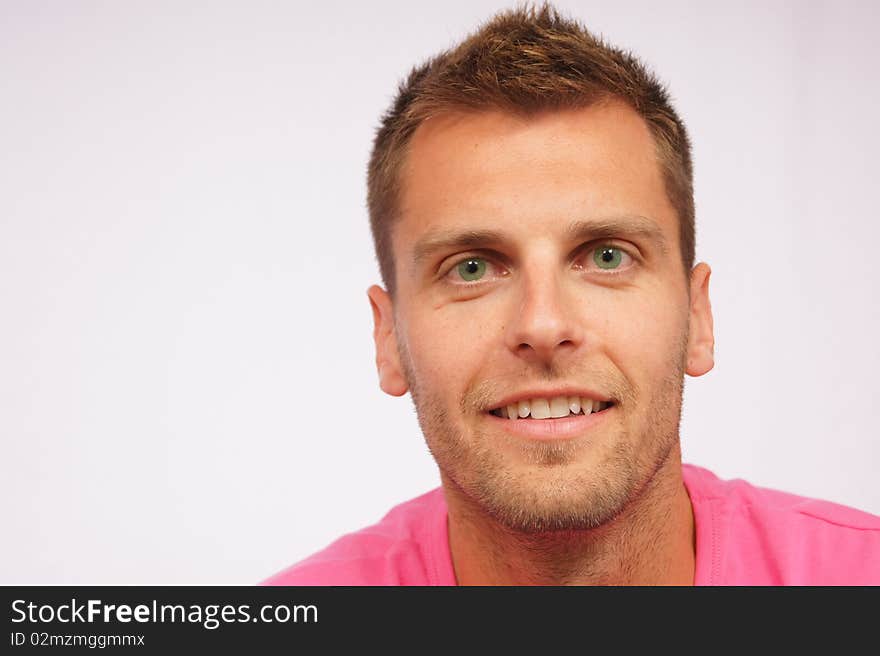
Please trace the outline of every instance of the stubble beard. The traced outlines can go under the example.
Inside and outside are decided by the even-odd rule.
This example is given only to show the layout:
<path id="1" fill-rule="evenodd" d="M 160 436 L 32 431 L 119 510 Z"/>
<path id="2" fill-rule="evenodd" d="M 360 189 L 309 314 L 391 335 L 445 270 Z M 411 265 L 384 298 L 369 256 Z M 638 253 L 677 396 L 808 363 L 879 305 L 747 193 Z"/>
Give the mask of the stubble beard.
<path id="1" fill-rule="evenodd" d="M 614 412 L 619 413 L 616 426 L 600 428 L 603 444 L 592 444 L 590 440 L 516 443 L 518 463 L 513 463 L 493 445 L 485 432 L 476 430 L 468 441 L 438 396 L 420 385 L 405 345 L 400 345 L 401 361 L 425 440 L 445 480 L 450 482 L 478 508 L 512 531 L 528 534 L 596 529 L 613 521 L 634 501 L 664 466 L 679 441 L 687 335 L 683 335 L 666 368 L 669 375 L 660 380 L 651 393 L 640 426 L 632 430 L 621 418 L 636 416 L 645 400 L 629 382 L 616 385 Z M 461 402 L 461 410 L 467 410 L 481 394 L 477 392 Z M 576 380 L 580 378 L 557 376 L 555 380 Z"/>

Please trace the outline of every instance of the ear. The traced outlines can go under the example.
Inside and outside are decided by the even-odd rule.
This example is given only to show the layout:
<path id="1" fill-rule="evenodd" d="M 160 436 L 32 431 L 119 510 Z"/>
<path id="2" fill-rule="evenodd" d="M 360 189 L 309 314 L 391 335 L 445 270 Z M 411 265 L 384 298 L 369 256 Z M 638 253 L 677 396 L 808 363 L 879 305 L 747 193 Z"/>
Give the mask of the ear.
<path id="1" fill-rule="evenodd" d="M 712 369 L 714 365 L 714 336 L 713 319 L 709 295 L 709 282 L 711 270 L 707 263 L 701 262 L 694 267 L 691 273 L 690 284 L 689 336 L 687 350 L 687 362 L 686 373 L 694 377 L 703 375 Z"/>
<path id="2" fill-rule="evenodd" d="M 367 292 L 373 313 L 374 327 L 373 335 L 376 352 L 376 364 L 379 376 L 379 381 L 381 389 L 388 394 L 394 396 L 401 396 L 407 392 L 408 386 L 401 367 L 396 335 L 394 328 L 392 300 L 387 292 L 377 285 L 372 285 Z"/>

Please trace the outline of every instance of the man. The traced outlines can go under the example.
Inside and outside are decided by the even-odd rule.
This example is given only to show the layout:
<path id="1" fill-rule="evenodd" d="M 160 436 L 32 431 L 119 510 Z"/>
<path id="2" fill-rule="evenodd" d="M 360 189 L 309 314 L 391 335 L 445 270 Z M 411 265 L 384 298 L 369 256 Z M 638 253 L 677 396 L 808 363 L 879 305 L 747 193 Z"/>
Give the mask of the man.
<path id="1" fill-rule="evenodd" d="M 656 79 L 634 58 L 605 44 L 548 6 L 502 13 L 461 44 L 411 72 L 378 132 L 369 169 L 369 211 L 385 288 L 369 288 L 381 389 L 396 397 L 410 391 L 425 438 L 441 472 L 442 488 L 396 507 L 377 525 L 344 537 L 321 552 L 266 581 L 272 584 L 859 584 L 880 584 L 880 518 L 849 508 L 719 479 L 707 470 L 681 464 L 679 429 L 684 373 L 699 377 L 712 369 L 714 340 L 707 263 L 695 264 L 694 212 L 690 147 L 685 128 Z"/>

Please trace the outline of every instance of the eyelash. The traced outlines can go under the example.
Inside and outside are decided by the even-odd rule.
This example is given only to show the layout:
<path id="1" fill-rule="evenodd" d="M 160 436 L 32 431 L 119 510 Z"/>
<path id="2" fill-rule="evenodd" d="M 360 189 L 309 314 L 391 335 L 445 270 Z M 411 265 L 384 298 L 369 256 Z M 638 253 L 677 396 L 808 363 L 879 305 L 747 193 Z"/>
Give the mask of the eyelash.
<path id="1" fill-rule="evenodd" d="M 616 244 L 612 242 L 595 242 L 585 245 L 580 251 L 576 259 L 580 259 L 580 254 L 586 254 L 588 255 L 601 248 L 612 248 L 619 251 L 631 259 L 632 263 L 624 269 L 618 270 L 607 270 L 599 275 L 611 277 L 623 275 L 629 271 L 636 263 L 637 259 L 628 249 Z M 492 266 L 497 266 L 496 257 L 477 252 L 458 257 L 455 260 L 444 272 L 440 277 L 443 279 L 450 277 L 460 264 L 471 259 L 478 259 L 483 260 Z M 450 284 L 457 286 L 467 288 L 476 287 L 487 283 L 482 280 L 468 282 L 461 279 Z"/>

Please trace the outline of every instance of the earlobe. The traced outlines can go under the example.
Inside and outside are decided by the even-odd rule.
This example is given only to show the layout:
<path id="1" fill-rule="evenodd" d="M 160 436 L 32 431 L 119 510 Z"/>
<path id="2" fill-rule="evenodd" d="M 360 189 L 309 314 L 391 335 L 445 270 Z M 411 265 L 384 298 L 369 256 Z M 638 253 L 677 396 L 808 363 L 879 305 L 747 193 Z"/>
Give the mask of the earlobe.
<path id="1" fill-rule="evenodd" d="M 691 273 L 690 282 L 689 336 L 687 350 L 687 360 L 686 373 L 694 377 L 703 375 L 714 367 L 714 330 L 713 319 L 709 294 L 709 282 L 711 270 L 707 263 L 701 262 L 695 266 Z"/>
<path id="2" fill-rule="evenodd" d="M 373 336 L 376 352 L 376 364 L 379 377 L 380 388 L 389 395 L 396 396 L 401 396 L 409 390 L 402 370 L 396 334 L 394 329 L 393 310 L 392 300 L 387 292 L 376 284 L 368 289 L 367 293 L 371 306 L 374 324 Z"/>

